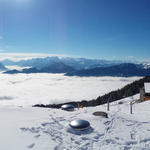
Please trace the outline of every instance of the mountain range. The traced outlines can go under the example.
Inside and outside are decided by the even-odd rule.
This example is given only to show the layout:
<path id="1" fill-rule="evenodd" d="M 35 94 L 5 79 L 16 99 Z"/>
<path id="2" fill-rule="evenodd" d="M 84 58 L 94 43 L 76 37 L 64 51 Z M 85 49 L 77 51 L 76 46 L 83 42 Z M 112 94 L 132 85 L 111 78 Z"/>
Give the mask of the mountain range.
<path id="1" fill-rule="evenodd" d="M 124 77 L 135 76 L 149 76 L 150 74 L 150 68 L 144 68 L 142 64 L 125 63 L 122 63 L 122 64 L 106 67 L 98 67 L 91 69 L 84 69 L 77 71 L 70 72 L 65 74 L 67 76 L 82 76 L 80 77 L 87 76 L 85 77 L 90 76 L 120 76 Z"/>
<path id="2" fill-rule="evenodd" d="M 63 64 L 71 67 L 75 69 L 76 70 L 87 69 L 98 67 L 102 67 L 111 66 L 116 64 L 120 64 L 124 62 L 122 61 L 118 61 L 114 60 L 114 61 L 98 59 L 93 59 L 79 58 L 63 57 L 61 57 L 61 58 L 56 56 L 54 57 L 37 58 L 35 58 L 26 60 L 14 61 L 7 59 L 6 59 L 0 62 L 2 63 L 6 66 L 13 66 L 15 65 L 23 67 L 34 67 L 38 69 L 40 69 L 46 66 L 48 66 L 52 64 L 59 63 L 63 63 Z"/>
<path id="3" fill-rule="evenodd" d="M 62 73 L 71 72 L 75 70 L 71 67 L 64 64 L 60 62 L 57 63 L 52 63 L 48 65 L 41 67 L 36 68 L 36 67 L 27 68 L 20 70 L 15 70 L 17 69 L 12 70 L 8 70 L 5 72 L 3 72 L 9 74 L 24 73 Z"/>
<path id="4" fill-rule="evenodd" d="M 6 68 L 1 62 L 0 64 L 0 71 L 2 71 L 6 70 Z"/>
<path id="5" fill-rule="evenodd" d="M 101 60 L 95 59 L 77 58 L 61 57 L 63 58 L 55 57 L 48 57 L 44 58 L 37 58 L 26 60 L 17 61 L 17 62 L 9 60 L 8 59 L 1 62 L 5 65 L 15 65 L 23 67 L 31 67 L 20 70 L 8 70 L 3 73 L 7 73 L 9 74 L 22 73 L 65 73 L 66 76 L 82 76 L 80 77 L 87 76 L 85 77 L 92 76 L 122 76 L 126 77 L 131 76 L 146 76 L 150 75 L 150 65 L 145 63 L 141 64 L 131 63 L 126 63 L 122 61 L 115 61 Z"/>

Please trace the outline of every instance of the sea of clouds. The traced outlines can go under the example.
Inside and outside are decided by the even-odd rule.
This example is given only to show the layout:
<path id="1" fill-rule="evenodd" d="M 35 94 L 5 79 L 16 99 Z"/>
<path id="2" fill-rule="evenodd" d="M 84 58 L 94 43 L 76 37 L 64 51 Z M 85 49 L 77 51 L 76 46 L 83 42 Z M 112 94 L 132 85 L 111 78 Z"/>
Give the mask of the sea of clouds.
<path id="1" fill-rule="evenodd" d="M 4 105 L 27 106 L 31 106 L 35 104 L 55 104 L 73 101 L 89 100 L 97 98 L 97 97 L 105 94 L 113 90 L 116 90 L 140 78 L 141 77 L 132 77 L 128 78 L 120 77 L 69 77 L 65 76 L 62 74 L 49 74 L 45 73 L 41 74 L 40 73 L 36 74 L 13 74 L 15 75 L 4 74 L 0 73 L 0 105 Z"/>

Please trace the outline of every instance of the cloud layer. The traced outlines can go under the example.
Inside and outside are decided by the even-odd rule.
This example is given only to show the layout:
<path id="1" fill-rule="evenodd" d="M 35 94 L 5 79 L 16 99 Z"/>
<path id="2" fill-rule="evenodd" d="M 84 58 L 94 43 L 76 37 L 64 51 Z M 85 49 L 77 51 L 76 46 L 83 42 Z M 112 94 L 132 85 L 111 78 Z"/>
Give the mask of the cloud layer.
<path id="1" fill-rule="evenodd" d="M 99 96 L 122 87 L 129 83 L 130 83 L 135 80 L 139 79 L 139 77 L 124 78 L 120 77 L 81 77 L 83 78 L 77 77 L 67 77 L 62 75 L 64 74 L 16 74 L 14 75 L 0 74 L 0 84 L 1 82 L 0 91 L 0 97 L 11 97 L 11 100 L 0 100 L 0 105 L 13 105 L 22 106 L 38 104 L 54 104 L 66 102 L 70 101 L 74 101 L 89 100 L 97 98 Z"/>

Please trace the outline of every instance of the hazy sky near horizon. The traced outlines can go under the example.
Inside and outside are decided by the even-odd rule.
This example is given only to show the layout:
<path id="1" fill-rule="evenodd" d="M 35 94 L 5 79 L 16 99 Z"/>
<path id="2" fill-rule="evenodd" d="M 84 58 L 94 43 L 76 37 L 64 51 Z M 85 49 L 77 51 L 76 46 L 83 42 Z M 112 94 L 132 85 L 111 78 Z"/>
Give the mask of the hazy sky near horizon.
<path id="1" fill-rule="evenodd" d="M 0 0 L 0 53 L 44 53 L 64 55 L 79 57 L 84 57 L 106 59 L 122 59 L 126 60 L 130 59 L 141 60 L 148 60 L 150 56 L 150 1 L 148 0 Z"/>

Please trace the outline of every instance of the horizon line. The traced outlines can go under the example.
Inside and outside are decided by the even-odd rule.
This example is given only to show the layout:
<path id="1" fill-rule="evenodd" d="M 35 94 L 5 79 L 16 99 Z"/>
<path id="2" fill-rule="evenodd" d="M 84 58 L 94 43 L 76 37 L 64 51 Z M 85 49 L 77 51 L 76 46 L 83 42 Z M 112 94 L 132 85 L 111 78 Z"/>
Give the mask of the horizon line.
<path id="1" fill-rule="evenodd" d="M 29 52 L 27 53 L 20 53 L 16 52 L 12 53 L 0 52 L 0 61 L 2 61 L 8 59 L 14 61 L 27 60 L 37 58 L 55 57 L 64 58 L 72 58 L 79 59 L 81 58 L 93 60 L 99 60 L 114 61 L 130 62 L 150 62 L 150 60 L 136 60 L 131 58 L 135 58 L 134 57 L 130 58 L 132 56 L 125 57 L 125 59 L 115 59 L 99 58 L 93 58 L 85 56 L 86 57 L 80 56 L 74 56 L 66 54 L 58 54 L 42 53 L 32 53 L 34 52 L 30 53 Z"/>

